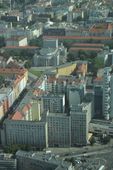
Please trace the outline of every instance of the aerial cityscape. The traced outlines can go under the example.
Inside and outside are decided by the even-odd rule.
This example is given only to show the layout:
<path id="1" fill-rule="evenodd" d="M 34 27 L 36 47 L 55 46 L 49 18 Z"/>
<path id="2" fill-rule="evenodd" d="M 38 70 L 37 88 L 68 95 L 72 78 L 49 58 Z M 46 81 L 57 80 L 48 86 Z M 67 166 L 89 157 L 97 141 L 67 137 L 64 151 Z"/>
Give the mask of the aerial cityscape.
<path id="1" fill-rule="evenodd" d="M 0 0 L 0 170 L 113 170 L 113 1 L 111 0 Z"/>

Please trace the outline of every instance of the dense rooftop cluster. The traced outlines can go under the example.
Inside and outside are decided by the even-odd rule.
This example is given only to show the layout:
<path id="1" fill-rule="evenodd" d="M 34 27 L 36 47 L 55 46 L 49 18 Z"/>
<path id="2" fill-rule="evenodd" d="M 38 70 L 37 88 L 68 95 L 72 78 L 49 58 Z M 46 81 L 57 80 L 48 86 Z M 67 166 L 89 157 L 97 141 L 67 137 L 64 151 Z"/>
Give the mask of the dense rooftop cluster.
<path id="1" fill-rule="evenodd" d="M 51 147 L 55 152 L 55 148 L 62 149 L 77 149 L 82 146 L 82 152 L 87 145 L 88 149 L 93 145 L 102 147 L 102 144 L 106 144 L 108 148 L 108 152 L 110 147 L 108 143 L 113 136 L 113 101 L 113 40 L 113 4 L 112 0 L 95 0 L 91 1 L 85 0 L 23 0 L 25 1 L 13 0 L 7 1 L 1 0 L 0 5 L 0 139 L 1 148 L 6 151 L 15 152 L 20 149 L 27 151 L 18 151 L 15 160 L 11 157 L 6 160 L 4 153 L 0 157 L 0 167 L 21 170 L 27 169 L 25 168 L 42 170 L 43 169 L 59 170 L 66 169 L 70 170 L 81 169 L 108 169 L 113 168 L 110 161 L 104 156 L 100 161 L 100 158 L 92 160 L 95 153 L 86 152 L 86 155 L 79 150 L 76 154 L 74 152 L 68 153 L 54 154 L 48 149 Z M 43 150 L 43 152 L 33 153 L 33 150 Z M 94 155 L 89 159 L 86 158 L 91 155 Z M 44 150 L 49 150 L 48 153 Z"/>

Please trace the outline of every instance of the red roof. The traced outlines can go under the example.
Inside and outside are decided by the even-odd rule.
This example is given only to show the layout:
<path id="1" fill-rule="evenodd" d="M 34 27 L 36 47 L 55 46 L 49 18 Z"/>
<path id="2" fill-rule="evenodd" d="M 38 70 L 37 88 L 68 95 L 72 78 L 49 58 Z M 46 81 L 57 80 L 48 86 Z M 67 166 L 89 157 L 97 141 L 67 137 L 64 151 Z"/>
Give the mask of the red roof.
<path id="1" fill-rule="evenodd" d="M 27 104 L 23 107 L 22 112 L 26 113 L 26 112 L 30 110 L 32 106 L 29 102 L 28 104 Z"/>
<path id="2" fill-rule="evenodd" d="M 26 70 L 28 69 L 22 68 L 0 68 L 0 73 L 3 74 L 23 74 L 28 71 Z"/>
<path id="3" fill-rule="evenodd" d="M 91 27 L 89 31 L 92 32 L 100 33 L 104 32 L 108 30 L 112 30 L 113 28 L 112 24 L 102 23 L 100 25 L 100 23 L 96 25 L 95 24 Z"/>
<path id="4" fill-rule="evenodd" d="M 38 95 L 46 94 L 44 93 L 46 92 L 41 89 L 37 89 L 33 91 L 33 94 L 36 96 L 40 96 Z"/>
<path id="5" fill-rule="evenodd" d="M 54 38 L 61 39 L 77 39 L 80 40 L 78 39 L 84 40 L 82 39 L 86 40 L 88 39 L 101 40 L 108 40 L 112 39 L 112 37 L 108 37 L 94 36 L 43 36 L 43 38 L 52 39 L 56 39 Z"/>
<path id="6" fill-rule="evenodd" d="M 12 116 L 12 120 L 22 120 L 23 119 L 23 115 L 18 111 Z"/>
<path id="7" fill-rule="evenodd" d="M 97 77 L 93 80 L 96 81 L 102 81 L 104 79 L 101 77 Z"/>
<path id="8" fill-rule="evenodd" d="M 16 37 L 7 38 L 6 41 L 19 41 L 24 39 L 28 37 L 23 36 L 19 37 L 21 36 L 14 36 Z"/>
<path id="9" fill-rule="evenodd" d="M 70 51 L 76 51 L 80 50 L 93 51 L 101 51 L 103 49 L 99 48 L 90 48 L 78 47 L 73 47 L 68 50 Z"/>
<path id="10" fill-rule="evenodd" d="M 7 48 L 11 49 L 9 48 L 13 49 L 11 48 L 16 49 L 36 49 L 40 47 L 37 46 L 7 46 L 2 48 L 9 49 Z"/>
<path id="11" fill-rule="evenodd" d="M 82 81 L 79 79 L 65 79 L 61 78 L 61 80 L 59 77 L 58 79 L 54 80 L 56 79 L 48 79 L 48 83 L 54 83 L 56 80 L 56 83 L 62 83 L 67 81 L 67 84 L 78 84 Z"/>
<path id="12" fill-rule="evenodd" d="M 95 44 L 87 43 L 75 43 L 71 45 L 74 46 L 84 46 L 88 47 L 86 46 L 93 47 L 98 47 L 96 46 L 100 47 L 104 47 L 104 44 L 98 44 L 100 43 Z"/>

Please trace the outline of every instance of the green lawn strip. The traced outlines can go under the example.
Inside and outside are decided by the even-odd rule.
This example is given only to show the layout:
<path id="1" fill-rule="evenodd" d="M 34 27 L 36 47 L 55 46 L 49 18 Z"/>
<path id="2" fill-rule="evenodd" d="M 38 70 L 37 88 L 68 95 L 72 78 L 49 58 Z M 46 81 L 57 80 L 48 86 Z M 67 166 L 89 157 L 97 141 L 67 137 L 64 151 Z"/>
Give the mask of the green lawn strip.
<path id="1" fill-rule="evenodd" d="M 32 69 L 30 69 L 29 72 L 38 77 L 40 77 L 43 73 L 43 71 L 36 70 Z"/>

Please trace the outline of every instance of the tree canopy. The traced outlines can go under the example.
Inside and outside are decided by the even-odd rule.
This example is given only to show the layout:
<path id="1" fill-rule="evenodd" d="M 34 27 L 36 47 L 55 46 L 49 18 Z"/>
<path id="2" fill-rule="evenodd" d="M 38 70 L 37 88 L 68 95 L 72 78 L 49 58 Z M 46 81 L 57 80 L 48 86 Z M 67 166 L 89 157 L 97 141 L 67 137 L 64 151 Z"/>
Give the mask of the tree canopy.
<path id="1" fill-rule="evenodd" d="M 94 66 L 96 70 L 97 70 L 104 67 L 104 58 L 101 58 L 97 57 L 99 58 L 96 57 L 94 61 Z"/>

